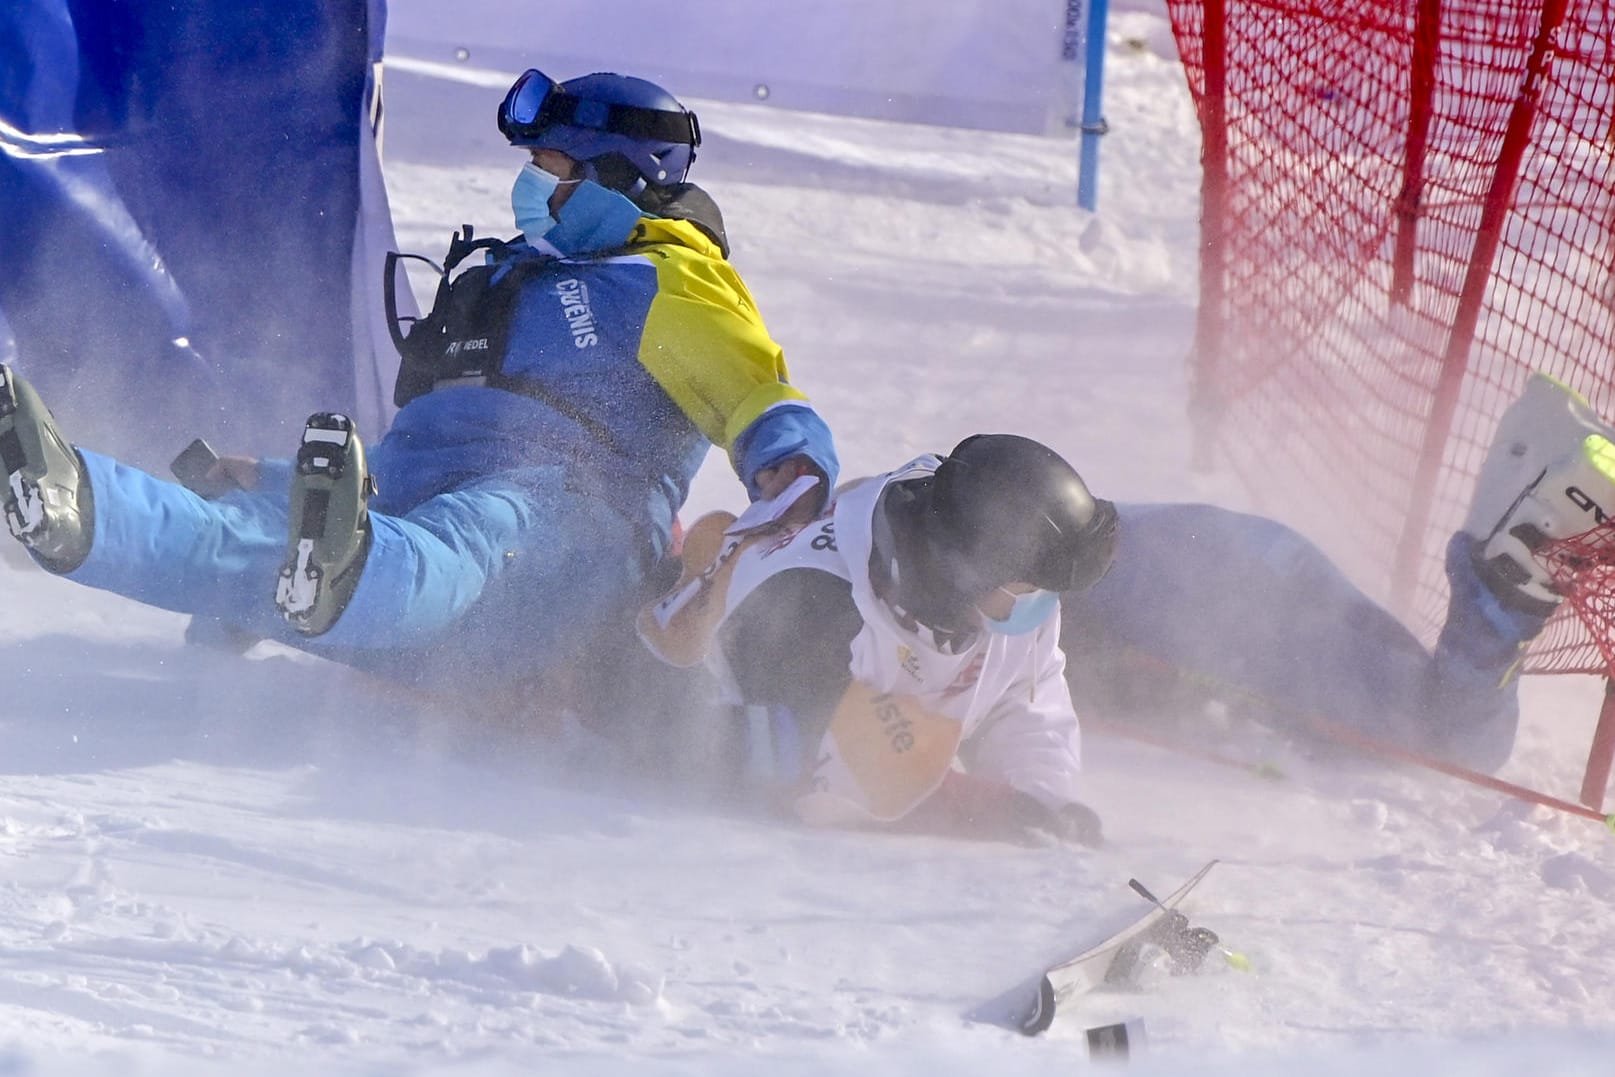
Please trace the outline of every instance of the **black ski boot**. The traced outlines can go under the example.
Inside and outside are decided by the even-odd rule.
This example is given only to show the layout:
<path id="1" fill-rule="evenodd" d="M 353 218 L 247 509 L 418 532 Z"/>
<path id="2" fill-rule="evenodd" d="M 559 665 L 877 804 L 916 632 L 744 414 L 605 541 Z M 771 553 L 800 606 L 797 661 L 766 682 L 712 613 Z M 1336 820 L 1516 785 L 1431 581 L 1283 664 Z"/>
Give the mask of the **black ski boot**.
<path id="1" fill-rule="evenodd" d="M 12 535 L 28 547 L 43 566 L 56 573 L 68 573 L 81 566 L 90 551 L 94 529 L 93 497 L 81 458 L 61 435 L 51 414 L 31 385 L 5 365 L 0 363 L 0 465 L 4 471 L 7 488 L 4 503 L 5 520 Z"/>
<path id="2" fill-rule="evenodd" d="M 374 484 L 367 471 L 362 446 L 351 419 L 335 413 L 317 413 L 308 419 L 297 456 L 291 491 L 287 554 L 276 585 L 275 604 L 285 618 L 304 636 L 317 636 L 329 630 L 342 613 L 357 587 L 371 540 L 366 499 L 374 493 Z"/>

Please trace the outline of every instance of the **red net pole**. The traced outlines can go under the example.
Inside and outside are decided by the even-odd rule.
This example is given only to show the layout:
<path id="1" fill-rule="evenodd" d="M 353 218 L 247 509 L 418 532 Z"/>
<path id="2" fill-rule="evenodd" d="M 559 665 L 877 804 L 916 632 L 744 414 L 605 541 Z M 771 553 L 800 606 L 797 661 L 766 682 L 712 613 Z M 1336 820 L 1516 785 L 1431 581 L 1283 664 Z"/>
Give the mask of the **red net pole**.
<path id="1" fill-rule="evenodd" d="M 1615 756 L 1615 680 L 1606 679 L 1606 691 L 1592 746 L 1587 763 L 1580 795 L 1581 803 L 1601 812 Z"/>
<path id="2" fill-rule="evenodd" d="M 1391 297 L 1396 304 L 1406 305 L 1412 298 L 1417 247 L 1417 228 L 1423 200 L 1424 176 L 1430 128 L 1434 114 L 1433 101 L 1436 85 L 1436 67 L 1439 57 L 1442 13 L 1441 0 L 1419 0 L 1412 55 L 1411 92 L 1408 135 L 1404 157 L 1403 182 L 1396 201 L 1397 232 L 1392 263 Z"/>
<path id="3" fill-rule="evenodd" d="M 1422 446 L 1412 489 L 1409 518 L 1398 547 L 1394 583 L 1395 593 L 1408 596 L 1415 592 L 1435 489 L 1468 367 L 1468 358 L 1485 301 L 1494 263 L 1539 104 L 1543 77 L 1551 54 L 1554 34 L 1564 17 L 1567 0 L 1546 0 L 1521 86 L 1515 97 L 1503 139 L 1501 153 L 1486 194 L 1453 325 L 1442 360 L 1440 374 L 1433 394 L 1432 411 L 1423 430 Z"/>
<path id="4" fill-rule="evenodd" d="M 1584 773 L 1580 796 L 1582 804 L 1601 811 L 1615 757 L 1615 523 L 1605 523 L 1583 534 L 1551 542 L 1536 555 L 1550 573 L 1554 583 L 1593 639 L 1607 664 L 1604 699 Z"/>
<path id="5" fill-rule="evenodd" d="M 1197 310 L 1191 419 L 1196 442 L 1196 458 L 1203 464 L 1209 460 L 1221 409 L 1219 376 L 1226 308 L 1228 181 L 1229 168 L 1226 99 L 1227 75 L 1226 34 L 1226 0 L 1205 0 L 1202 57 L 1205 87 L 1199 103 L 1202 132 L 1202 205 L 1200 274 L 1200 302 Z"/>

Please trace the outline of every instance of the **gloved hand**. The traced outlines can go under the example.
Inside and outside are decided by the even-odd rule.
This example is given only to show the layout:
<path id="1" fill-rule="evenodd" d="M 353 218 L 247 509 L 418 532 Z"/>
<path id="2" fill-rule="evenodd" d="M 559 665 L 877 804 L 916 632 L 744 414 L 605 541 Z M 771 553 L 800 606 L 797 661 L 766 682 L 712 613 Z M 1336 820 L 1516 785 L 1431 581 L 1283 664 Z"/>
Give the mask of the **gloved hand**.
<path id="1" fill-rule="evenodd" d="M 1098 814 L 1083 804 L 1074 801 L 1052 810 L 1028 795 L 1016 793 L 1026 801 L 1021 811 L 1024 840 L 1027 844 L 1046 844 L 1050 842 L 1078 845 L 1089 848 L 1100 848 L 1104 843 L 1102 822 Z"/>
<path id="2" fill-rule="evenodd" d="M 1055 833 L 1062 841 L 1091 848 L 1101 847 L 1104 843 L 1102 821 L 1096 812 L 1082 803 L 1072 802 L 1061 807 L 1054 815 L 1056 822 Z"/>
<path id="3" fill-rule="evenodd" d="M 805 455 L 795 455 L 757 472 L 753 480 L 759 494 L 757 499 L 736 524 L 744 526 L 749 517 L 760 515 L 768 523 L 793 528 L 801 527 L 816 517 L 827 501 L 830 492 L 824 472 Z M 798 493 L 792 501 L 780 502 L 795 481 L 804 476 L 811 476 L 819 481 L 814 488 Z"/>
<path id="4" fill-rule="evenodd" d="M 906 819 L 912 829 L 981 839 L 1011 841 L 1029 845 L 1066 843 L 1098 848 L 1103 842 L 1102 825 L 1097 813 L 1075 801 L 1053 810 L 1032 796 L 1000 782 L 990 781 L 951 771 L 940 788 Z"/>

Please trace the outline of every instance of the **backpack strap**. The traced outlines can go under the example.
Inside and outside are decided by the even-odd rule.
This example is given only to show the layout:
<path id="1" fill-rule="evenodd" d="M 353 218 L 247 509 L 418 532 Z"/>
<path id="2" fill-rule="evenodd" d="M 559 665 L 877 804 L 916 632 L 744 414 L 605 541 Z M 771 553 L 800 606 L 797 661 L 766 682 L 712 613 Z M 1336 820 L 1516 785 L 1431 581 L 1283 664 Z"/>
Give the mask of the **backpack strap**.
<path id="1" fill-rule="evenodd" d="M 494 238 L 476 239 L 469 224 L 454 235 L 441 268 L 420 256 L 389 253 L 386 287 L 389 321 L 401 361 L 394 389 L 394 405 L 400 407 L 436 388 L 456 384 L 484 385 L 540 400 L 587 431 L 594 440 L 614 455 L 628 455 L 617 435 L 602 420 L 574 402 L 529 379 L 505 375 L 503 371 L 513 310 L 525 281 L 562 260 L 553 255 L 523 251 L 519 257 L 512 257 L 513 243 Z M 397 260 L 408 257 L 419 258 L 439 270 L 439 282 L 431 311 L 404 328 L 405 319 L 396 317 L 395 281 Z M 597 252 L 577 261 L 595 261 L 637 252 L 650 245 L 639 243 Z M 489 252 L 489 263 L 456 271 L 469 256 L 478 251 Z"/>
<path id="2" fill-rule="evenodd" d="M 496 238 L 475 238 L 472 226 L 464 225 L 453 237 L 441 267 L 420 256 L 388 253 L 384 290 L 390 333 L 401 360 L 394 388 L 394 405 L 401 407 L 448 378 L 481 376 L 495 371 L 502 360 L 514 291 L 502 288 L 506 268 L 517 270 L 516 280 L 555 259 L 542 256 L 508 267 L 510 243 Z M 431 310 L 422 317 L 407 320 L 396 315 L 397 263 L 404 258 L 416 258 L 438 269 L 439 279 Z M 456 273 L 463 262 L 476 251 L 489 252 L 492 264 Z"/>

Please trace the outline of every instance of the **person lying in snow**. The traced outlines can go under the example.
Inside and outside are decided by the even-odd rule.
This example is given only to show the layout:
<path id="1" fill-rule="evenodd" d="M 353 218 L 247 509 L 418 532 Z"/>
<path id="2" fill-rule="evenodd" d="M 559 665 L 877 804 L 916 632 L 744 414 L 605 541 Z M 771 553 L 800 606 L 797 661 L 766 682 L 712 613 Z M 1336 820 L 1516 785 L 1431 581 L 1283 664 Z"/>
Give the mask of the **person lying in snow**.
<path id="1" fill-rule="evenodd" d="M 977 435 L 944 456 L 924 456 L 890 473 L 847 484 L 818 519 L 799 527 L 721 514 L 703 518 L 689 531 L 681 584 L 641 614 L 641 636 L 665 662 L 709 665 L 729 701 L 746 706 L 744 767 L 812 823 L 900 825 L 972 836 L 1014 838 L 1034 831 L 1092 845 L 1100 840 L 1099 818 L 1081 802 L 1078 712 L 1114 719 L 1220 702 L 1286 731 L 1311 735 L 1327 724 L 1466 765 L 1494 768 L 1509 757 L 1517 723 L 1517 673 L 1522 653 L 1560 601 L 1532 552 L 1548 539 L 1578 533 L 1615 512 L 1615 433 L 1563 386 L 1538 377 L 1502 421 L 1465 525 L 1448 544 L 1449 613 L 1433 651 L 1348 581 L 1318 548 L 1276 521 L 1203 504 L 1114 504 L 1093 496 L 1074 469 L 1046 446 L 1012 435 Z"/>
<path id="2" fill-rule="evenodd" d="M 889 823 L 982 837 L 1007 837 L 1037 830 L 1089 845 L 1100 841 L 1099 818 L 1079 801 L 1080 735 L 1058 642 L 1060 592 L 1080 592 L 1106 573 L 1116 539 L 1116 512 L 1110 503 L 1094 497 L 1071 465 L 1040 443 L 1010 434 L 968 437 L 946 456 L 924 455 L 899 469 L 845 485 L 819 517 L 803 527 L 717 513 L 695 522 L 685 540 L 683 579 L 640 616 L 641 637 L 665 661 L 687 667 L 706 660 L 730 701 L 766 710 L 748 748 L 751 780 L 767 783 L 803 819 L 819 824 Z M 811 478 L 777 500 L 811 492 Z"/>
<path id="3" fill-rule="evenodd" d="M 1532 554 L 1550 540 L 1582 533 L 1615 513 L 1615 431 L 1569 388 L 1537 374 L 1501 420 L 1480 472 L 1466 519 L 1444 549 L 1450 606 L 1433 651 L 1357 587 L 1309 540 L 1273 520 L 1203 504 L 1123 504 L 1115 564 L 1093 589 L 1062 596 L 1063 643 L 1073 692 L 1083 712 L 1115 720 L 1179 714 L 1191 722 L 1210 703 L 1302 738 L 1343 730 L 1470 768 L 1493 771 L 1510 757 L 1518 725 L 1518 671 L 1526 646 L 1540 633 L 1562 598 Z"/>
<path id="4" fill-rule="evenodd" d="M 0 365 L 0 450 L 7 481 L 3 507 L 9 529 L 47 570 L 253 639 L 273 639 L 403 683 L 484 698 L 501 686 L 565 675 L 607 625 L 629 624 L 670 541 L 675 516 L 710 445 L 722 445 L 752 498 L 768 497 L 803 472 L 833 483 L 838 467 L 828 427 L 787 376 L 784 360 L 727 257 L 722 221 L 709 196 L 685 180 L 700 140 L 695 117 L 662 88 L 638 78 L 600 72 L 560 84 L 529 70 L 512 85 L 498 111 L 499 132 L 526 158 L 513 184 L 511 209 L 522 235 L 509 242 L 460 240 L 460 254 L 484 250 L 488 260 L 445 282 L 432 313 L 402 338 L 394 423 L 368 457 L 349 418 L 326 413 L 310 418 L 295 459 L 222 462 L 237 487 L 209 498 L 68 442 L 28 380 Z"/>

